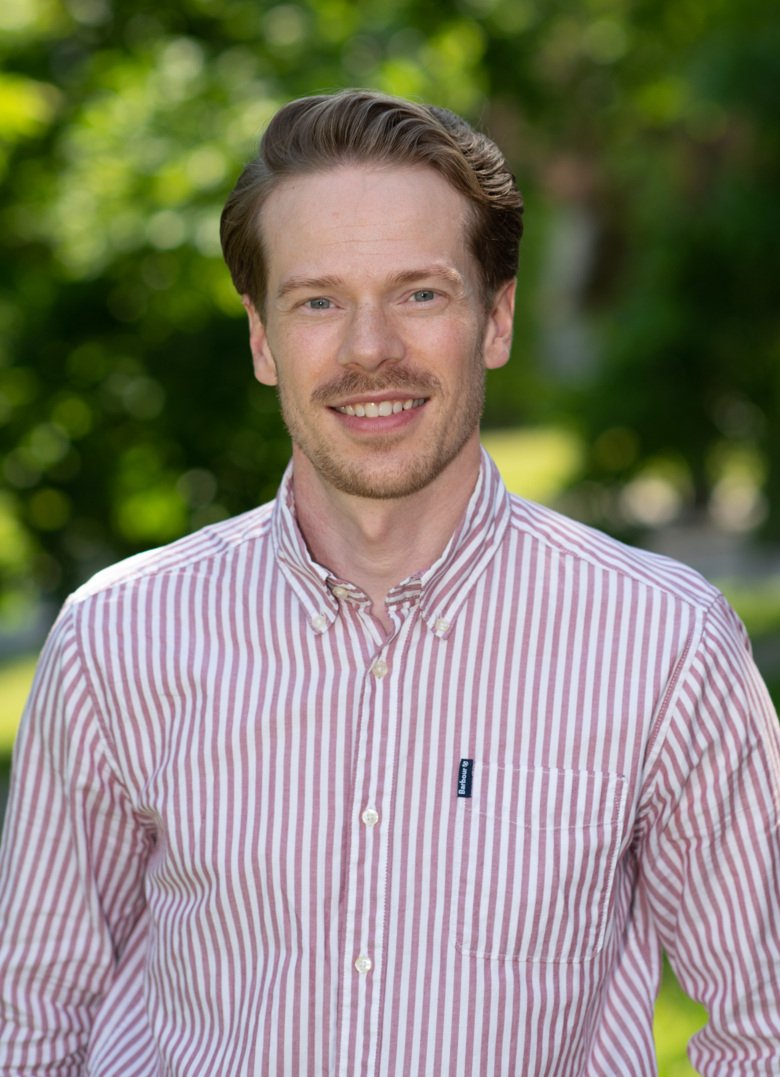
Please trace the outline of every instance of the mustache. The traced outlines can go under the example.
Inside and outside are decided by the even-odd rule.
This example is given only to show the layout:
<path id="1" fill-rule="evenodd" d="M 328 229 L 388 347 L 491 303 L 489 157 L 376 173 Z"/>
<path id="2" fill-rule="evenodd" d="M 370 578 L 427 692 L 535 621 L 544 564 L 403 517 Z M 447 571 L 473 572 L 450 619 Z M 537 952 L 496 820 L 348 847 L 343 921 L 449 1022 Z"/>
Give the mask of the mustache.
<path id="1" fill-rule="evenodd" d="M 399 367 L 372 375 L 357 371 L 348 371 L 315 390 L 311 396 L 312 403 L 325 405 L 348 396 L 357 395 L 369 395 L 374 392 L 401 390 L 413 398 L 425 396 L 438 389 L 441 384 L 437 378 L 429 373 L 417 371 L 407 367 Z"/>

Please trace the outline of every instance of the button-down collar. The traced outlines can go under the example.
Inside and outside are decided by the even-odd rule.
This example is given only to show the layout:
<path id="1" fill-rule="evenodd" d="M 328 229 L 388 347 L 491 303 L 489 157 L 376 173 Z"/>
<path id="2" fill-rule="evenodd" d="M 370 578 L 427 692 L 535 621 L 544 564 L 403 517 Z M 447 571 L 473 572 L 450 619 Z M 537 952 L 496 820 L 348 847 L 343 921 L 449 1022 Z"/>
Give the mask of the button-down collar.
<path id="1" fill-rule="evenodd" d="M 386 599 L 388 606 L 419 603 L 422 618 L 437 638 L 446 638 L 453 626 L 457 615 L 475 583 L 497 551 L 509 521 L 511 510 L 509 496 L 494 463 L 483 448 L 478 479 L 463 516 L 439 558 L 425 570 L 411 575 L 390 589 Z M 303 605 L 312 624 L 320 632 L 330 626 L 338 615 L 339 601 L 369 602 L 362 590 L 348 580 L 339 579 L 311 558 L 296 521 L 292 485 L 292 463 L 285 472 L 274 507 L 273 529 L 277 556 L 281 569 Z"/>

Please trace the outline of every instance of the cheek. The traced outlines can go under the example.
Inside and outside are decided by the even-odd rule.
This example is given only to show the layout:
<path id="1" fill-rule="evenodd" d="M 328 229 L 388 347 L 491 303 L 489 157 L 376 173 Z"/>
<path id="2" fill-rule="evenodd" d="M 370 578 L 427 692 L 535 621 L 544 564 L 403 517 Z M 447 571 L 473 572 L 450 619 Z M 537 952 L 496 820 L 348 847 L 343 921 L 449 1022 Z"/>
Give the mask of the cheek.
<path id="1" fill-rule="evenodd" d="M 316 380 L 317 374 L 337 361 L 340 343 L 340 336 L 338 328 L 332 325 L 305 325 L 290 327 L 274 336 L 273 354 L 277 357 L 280 374 L 288 371 L 288 380 L 292 377 L 297 381 Z"/>
<path id="2" fill-rule="evenodd" d="M 450 333 L 438 341 L 435 349 L 429 353 L 436 356 L 437 373 L 446 380 L 455 384 L 455 386 L 468 384 L 483 376 L 484 370 L 482 337 L 471 327 L 461 333 Z"/>

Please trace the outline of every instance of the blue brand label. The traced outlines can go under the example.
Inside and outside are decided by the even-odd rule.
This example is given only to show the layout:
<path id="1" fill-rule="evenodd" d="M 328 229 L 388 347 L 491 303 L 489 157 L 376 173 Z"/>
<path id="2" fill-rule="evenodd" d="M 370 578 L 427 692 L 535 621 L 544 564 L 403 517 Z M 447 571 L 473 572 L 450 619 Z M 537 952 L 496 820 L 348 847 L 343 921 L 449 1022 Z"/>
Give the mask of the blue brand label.
<path id="1" fill-rule="evenodd" d="M 472 786 L 474 763 L 473 759 L 460 759 L 457 784 L 457 798 L 471 798 L 472 794 Z"/>

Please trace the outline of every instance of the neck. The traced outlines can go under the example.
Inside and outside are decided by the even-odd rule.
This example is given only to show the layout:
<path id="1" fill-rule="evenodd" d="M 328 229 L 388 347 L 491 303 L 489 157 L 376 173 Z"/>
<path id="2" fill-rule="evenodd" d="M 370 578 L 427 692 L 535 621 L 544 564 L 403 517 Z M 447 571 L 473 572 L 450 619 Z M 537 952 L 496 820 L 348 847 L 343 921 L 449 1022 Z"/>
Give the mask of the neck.
<path id="1" fill-rule="evenodd" d="M 401 498 L 381 499 L 357 497 L 340 491 L 321 478 L 303 454 L 294 447 L 293 485 L 297 521 L 313 558 L 336 575 L 359 586 L 371 600 L 374 615 L 388 631 L 392 626 L 384 603 L 388 590 L 412 574 L 425 569 L 440 556 L 465 511 L 479 472 L 479 443 L 476 436 L 425 489 Z"/>

